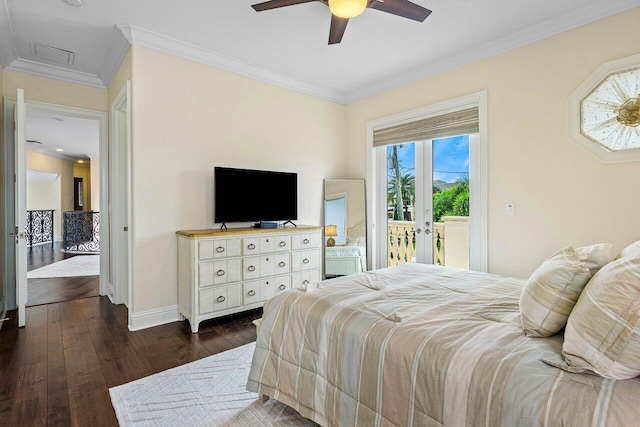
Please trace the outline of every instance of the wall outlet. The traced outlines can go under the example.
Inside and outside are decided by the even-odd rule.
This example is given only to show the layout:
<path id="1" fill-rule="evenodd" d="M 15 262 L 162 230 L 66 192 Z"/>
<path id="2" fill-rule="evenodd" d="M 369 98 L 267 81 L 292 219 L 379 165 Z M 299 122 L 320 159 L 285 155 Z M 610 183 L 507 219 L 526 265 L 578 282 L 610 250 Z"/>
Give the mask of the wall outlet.
<path id="1" fill-rule="evenodd" d="M 507 202 L 506 207 L 506 215 L 511 216 L 515 215 L 515 202 Z"/>

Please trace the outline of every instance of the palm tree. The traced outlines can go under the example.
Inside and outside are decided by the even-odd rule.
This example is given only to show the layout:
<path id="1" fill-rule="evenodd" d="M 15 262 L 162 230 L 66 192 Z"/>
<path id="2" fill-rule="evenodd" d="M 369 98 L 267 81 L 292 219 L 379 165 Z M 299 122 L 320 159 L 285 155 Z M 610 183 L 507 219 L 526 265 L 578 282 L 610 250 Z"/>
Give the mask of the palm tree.
<path id="1" fill-rule="evenodd" d="M 388 181 L 387 201 L 389 205 L 395 205 L 394 214 L 394 219 L 399 220 L 403 220 L 403 206 L 412 206 L 415 201 L 415 177 L 411 172 L 406 172 L 400 175 L 400 180 L 396 179 L 396 177 L 392 175 Z"/>

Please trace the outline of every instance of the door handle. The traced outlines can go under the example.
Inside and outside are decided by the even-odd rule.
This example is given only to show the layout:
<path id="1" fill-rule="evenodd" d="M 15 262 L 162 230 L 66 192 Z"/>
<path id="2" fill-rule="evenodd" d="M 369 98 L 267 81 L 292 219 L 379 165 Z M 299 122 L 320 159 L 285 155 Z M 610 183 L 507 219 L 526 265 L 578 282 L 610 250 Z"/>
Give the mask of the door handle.
<path id="1" fill-rule="evenodd" d="M 415 230 L 417 234 L 421 234 L 422 233 L 422 229 L 419 228 Z"/>

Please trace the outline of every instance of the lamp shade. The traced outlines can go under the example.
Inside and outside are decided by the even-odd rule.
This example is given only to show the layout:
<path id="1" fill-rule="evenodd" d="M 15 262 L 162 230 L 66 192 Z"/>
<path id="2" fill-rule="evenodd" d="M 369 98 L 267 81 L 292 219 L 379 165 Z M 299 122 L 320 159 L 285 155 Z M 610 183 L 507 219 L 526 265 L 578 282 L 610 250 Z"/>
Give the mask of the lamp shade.
<path id="1" fill-rule="evenodd" d="M 333 15 L 342 18 L 352 18 L 359 15 L 366 9 L 368 1 L 366 0 L 329 0 L 329 7 Z"/>
<path id="2" fill-rule="evenodd" d="M 330 237 L 338 236 L 337 235 L 337 229 L 336 225 L 326 225 L 325 228 L 325 236 Z"/>

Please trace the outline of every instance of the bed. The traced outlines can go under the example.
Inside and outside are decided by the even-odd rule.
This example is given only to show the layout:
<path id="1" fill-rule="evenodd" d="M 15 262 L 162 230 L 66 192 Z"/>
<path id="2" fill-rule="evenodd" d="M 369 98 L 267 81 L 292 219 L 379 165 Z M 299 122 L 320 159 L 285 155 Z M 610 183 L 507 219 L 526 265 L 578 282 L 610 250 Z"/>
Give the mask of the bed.
<path id="1" fill-rule="evenodd" d="M 310 284 L 277 296 L 266 304 L 246 389 L 277 399 L 295 409 L 302 415 L 324 426 L 544 426 L 621 426 L 633 424 L 640 418 L 640 378 L 616 381 L 593 375 L 567 373 L 543 363 L 541 359 L 561 354 L 562 334 L 547 338 L 526 338 L 521 327 L 518 299 L 525 281 L 485 273 L 461 271 L 435 266 L 409 264 Z"/>
<path id="2" fill-rule="evenodd" d="M 362 272 L 367 270 L 366 261 L 366 239 L 363 237 L 348 237 L 345 245 L 338 245 L 331 247 L 325 247 L 325 276 L 343 276 Z"/>

